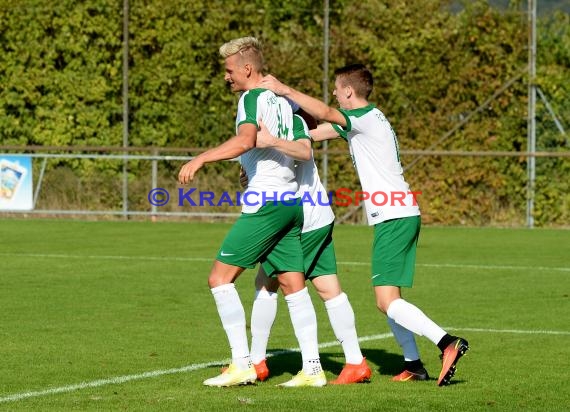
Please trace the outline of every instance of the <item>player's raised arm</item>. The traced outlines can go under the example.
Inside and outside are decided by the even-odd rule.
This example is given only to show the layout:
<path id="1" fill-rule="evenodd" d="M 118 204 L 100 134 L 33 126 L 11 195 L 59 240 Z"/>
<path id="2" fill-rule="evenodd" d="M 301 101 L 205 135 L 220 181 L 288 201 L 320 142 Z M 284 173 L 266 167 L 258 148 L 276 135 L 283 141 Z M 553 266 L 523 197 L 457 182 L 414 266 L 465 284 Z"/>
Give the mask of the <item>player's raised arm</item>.
<path id="1" fill-rule="evenodd" d="M 288 156 L 297 160 L 309 160 L 311 157 L 311 145 L 309 139 L 301 139 L 293 141 L 289 141 L 282 139 L 280 139 L 272 135 L 262 121 L 259 122 L 260 129 L 257 133 L 257 139 L 256 148 L 273 148 Z"/>
<path id="2" fill-rule="evenodd" d="M 190 161 L 183 165 L 178 176 L 179 183 L 186 184 L 193 180 L 195 174 L 204 164 L 223 160 L 227 160 L 235 158 L 255 147 L 256 134 L 257 130 L 255 124 L 245 123 L 238 128 L 238 134 L 218 146 L 200 154 Z"/>
<path id="3" fill-rule="evenodd" d="M 269 89 L 275 93 L 286 97 L 295 102 L 305 111 L 318 120 L 322 120 L 343 126 L 346 126 L 346 119 L 337 109 L 330 107 L 323 102 L 317 99 L 300 92 L 293 88 L 282 83 L 272 75 L 266 75 L 258 85 L 258 87 Z"/>

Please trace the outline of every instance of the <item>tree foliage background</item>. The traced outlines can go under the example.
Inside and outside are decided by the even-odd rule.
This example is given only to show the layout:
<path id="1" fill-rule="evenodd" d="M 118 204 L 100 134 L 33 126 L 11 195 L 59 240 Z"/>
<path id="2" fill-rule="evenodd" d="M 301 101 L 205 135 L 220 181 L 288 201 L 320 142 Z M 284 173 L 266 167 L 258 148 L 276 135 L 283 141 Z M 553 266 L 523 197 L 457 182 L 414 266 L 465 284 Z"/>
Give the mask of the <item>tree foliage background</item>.
<path id="1" fill-rule="evenodd" d="M 510 1 L 507 8 L 496 8 L 483 0 L 458 3 L 446 0 L 368 0 L 362 1 L 330 0 L 330 85 L 334 68 L 353 62 L 364 62 L 375 74 L 375 88 L 371 98 L 391 121 L 399 137 L 401 149 L 424 149 L 525 152 L 527 143 L 528 21 L 525 1 Z M 323 97 L 323 3 L 309 0 L 253 0 L 248 2 L 213 0 L 129 0 L 129 145 L 138 147 L 209 148 L 232 136 L 237 96 L 230 94 L 223 81 L 223 64 L 217 52 L 220 45 L 232 38 L 253 35 L 264 41 L 267 70 L 288 83 L 312 95 Z M 89 146 L 123 146 L 122 97 L 123 9 L 120 0 L 0 0 L 0 145 Z M 407 178 L 413 190 L 421 190 L 420 205 L 427 223 L 486 225 L 523 225 L 526 200 L 526 157 L 417 157 L 410 154 L 402 156 Z M 538 22 L 538 71 L 536 81 L 561 124 L 570 129 L 570 15 L 560 10 L 541 16 Z M 99 198 L 100 207 L 116 207 L 119 202 L 121 163 L 72 159 L 49 162 L 52 179 L 43 193 L 56 193 L 67 202 L 93 206 L 85 191 Z M 538 225 L 564 225 L 570 220 L 570 159 L 537 158 L 535 218 Z M 331 142 L 328 175 L 329 189 L 360 187 L 343 142 Z M 561 134 L 543 101 L 537 100 L 538 150 L 569 152 L 568 133 Z M 235 163 L 210 164 L 197 184 L 219 190 L 238 189 Z M 149 163 L 141 161 L 128 164 L 133 206 L 148 210 Z M 180 161 L 162 164 L 162 178 L 173 187 Z M 72 183 L 61 176 L 77 176 Z M 340 217 L 348 210 L 335 210 Z"/>

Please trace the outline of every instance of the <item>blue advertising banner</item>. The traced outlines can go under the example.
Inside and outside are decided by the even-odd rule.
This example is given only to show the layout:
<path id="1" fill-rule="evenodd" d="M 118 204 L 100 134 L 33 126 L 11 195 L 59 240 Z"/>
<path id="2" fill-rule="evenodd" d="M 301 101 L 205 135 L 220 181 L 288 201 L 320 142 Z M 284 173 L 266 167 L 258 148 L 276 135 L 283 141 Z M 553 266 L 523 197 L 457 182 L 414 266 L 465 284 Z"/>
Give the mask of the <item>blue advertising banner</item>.
<path id="1" fill-rule="evenodd" d="M 0 154 L 0 210 L 33 210 L 32 170 L 32 162 L 30 156 L 22 155 L 8 155 Z"/>

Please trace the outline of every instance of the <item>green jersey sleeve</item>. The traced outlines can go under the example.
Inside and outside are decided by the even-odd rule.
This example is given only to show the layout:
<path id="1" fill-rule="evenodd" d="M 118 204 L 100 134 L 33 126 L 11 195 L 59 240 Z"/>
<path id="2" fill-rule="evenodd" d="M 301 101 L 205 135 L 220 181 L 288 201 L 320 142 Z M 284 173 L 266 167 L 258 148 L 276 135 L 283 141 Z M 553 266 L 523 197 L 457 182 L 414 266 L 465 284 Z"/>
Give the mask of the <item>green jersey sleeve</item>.
<path id="1" fill-rule="evenodd" d="M 302 139 L 310 139 L 310 137 L 308 127 L 306 123 L 302 117 L 300 116 L 295 114 L 293 120 L 293 131 L 294 141 Z"/>
<path id="2" fill-rule="evenodd" d="M 342 126 L 336 124 L 332 124 L 334 130 L 338 133 L 340 137 L 346 140 L 347 140 L 347 135 L 350 130 L 351 130 L 352 126 L 350 118 L 350 116 L 347 110 L 343 109 L 339 109 L 339 112 L 342 114 L 346 121 L 346 127 L 342 127 Z"/>
<path id="3" fill-rule="evenodd" d="M 238 107 L 238 122 L 237 127 L 245 123 L 249 123 L 253 124 L 257 127 L 259 127 L 257 119 L 258 115 L 258 103 L 260 94 L 265 90 L 263 89 L 252 89 L 244 93 L 242 97 L 242 103 L 241 107 Z"/>

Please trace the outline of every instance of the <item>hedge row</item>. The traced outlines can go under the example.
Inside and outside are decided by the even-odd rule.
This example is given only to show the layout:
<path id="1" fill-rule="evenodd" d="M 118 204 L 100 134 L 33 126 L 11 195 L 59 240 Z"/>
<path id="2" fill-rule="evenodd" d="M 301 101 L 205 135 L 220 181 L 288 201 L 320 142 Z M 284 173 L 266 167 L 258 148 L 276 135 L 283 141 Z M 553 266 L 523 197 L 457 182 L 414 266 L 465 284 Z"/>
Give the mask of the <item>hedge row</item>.
<path id="1" fill-rule="evenodd" d="M 528 22 L 524 1 L 513 1 L 507 10 L 494 9 L 485 1 L 466 2 L 459 12 L 447 0 L 384 1 L 376 0 L 358 1 L 330 1 L 330 70 L 348 63 L 363 62 L 373 71 L 376 83 L 371 99 L 383 110 L 397 131 L 402 149 L 433 149 L 475 151 L 527 151 Z M 131 0 L 129 18 L 129 129 L 131 146 L 187 147 L 204 148 L 213 146 L 232 136 L 236 98 L 224 85 L 222 63 L 217 53 L 219 45 L 232 38 L 253 34 L 264 42 L 267 69 L 285 81 L 315 96 L 323 96 L 323 4 L 308 0 L 269 1 L 173 0 Z M 33 145 L 121 146 L 123 138 L 122 109 L 122 2 L 111 0 L 67 0 L 1 1 L 0 11 L 0 145 Z M 526 157 L 508 158 L 424 157 L 406 172 L 413 188 L 424 193 L 421 203 L 426 222 L 449 224 L 523 224 L 526 199 Z M 560 12 L 541 17 L 538 23 L 538 72 L 535 80 L 561 124 L 570 127 L 570 15 Z M 543 225 L 566 224 L 570 219 L 570 161 L 566 158 L 537 159 L 536 224 Z M 538 150 L 568 152 L 568 137 L 560 133 L 542 99 L 537 104 Z M 51 161 L 50 168 L 67 167 L 86 180 L 102 175 L 111 179 L 119 177 L 122 165 L 110 162 Z M 334 155 L 329 162 L 329 188 L 359 187 L 347 155 Z M 142 171 L 132 166 L 130 170 L 132 180 Z M 176 174 L 176 166 L 164 171 L 165 176 Z M 403 156 L 404 165 L 415 160 L 415 156 Z M 330 147 L 346 150 L 340 141 Z M 469 121 L 457 127 L 468 115 Z"/>

